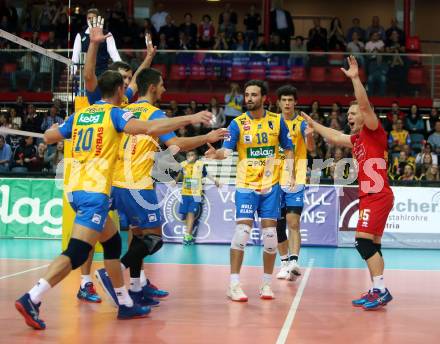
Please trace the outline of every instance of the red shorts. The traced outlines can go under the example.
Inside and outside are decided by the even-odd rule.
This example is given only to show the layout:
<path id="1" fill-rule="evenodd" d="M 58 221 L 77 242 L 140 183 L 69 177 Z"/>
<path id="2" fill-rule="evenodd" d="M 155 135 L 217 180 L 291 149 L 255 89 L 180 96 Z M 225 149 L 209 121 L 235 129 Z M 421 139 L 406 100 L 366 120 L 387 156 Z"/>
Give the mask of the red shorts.
<path id="1" fill-rule="evenodd" d="M 384 231 L 385 225 L 389 214 L 392 209 L 394 201 L 394 197 L 392 193 L 379 193 L 377 194 L 369 194 L 360 198 L 359 205 L 359 220 L 357 226 L 357 231 L 372 234 L 376 236 L 382 236 Z"/>

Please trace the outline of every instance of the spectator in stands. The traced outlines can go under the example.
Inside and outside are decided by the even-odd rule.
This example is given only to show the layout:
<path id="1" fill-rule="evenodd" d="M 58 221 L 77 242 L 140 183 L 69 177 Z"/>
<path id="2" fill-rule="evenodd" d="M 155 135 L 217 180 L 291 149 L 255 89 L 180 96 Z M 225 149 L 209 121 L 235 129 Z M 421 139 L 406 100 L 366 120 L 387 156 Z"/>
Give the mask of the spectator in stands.
<path id="1" fill-rule="evenodd" d="M 383 41 L 387 40 L 386 39 L 385 32 L 384 28 L 380 25 L 380 20 L 378 16 L 373 16 L 372 18 L 372 22 L 371 26 L 367 28 L 366 33 L 366 37 L 369 38 L 374 33 L 378 33 L 379 35 L 379 39 Z"/>
<path id="2" fill-rule="evenodd" d="M 352 41 L 353 37 L 353 33 L 356 32 L 357 34 L 358 39 L 363 42 L 367 41 L 366 40 L 366 33 L 364 29 L 360 27 L 360 19 L 356 17 L 352 19 L 352 27 L 350 27 L 347 31 L 346 37 L 346 41 L 348 42 Z"/>
<path id="3" fill-rule="evenodd" d="M 68 19 L 67 15 L 68 11 L 67 7 L 60 7 L 57 12 L 54 18 L 52 23 L 54 30 L 55 34 L 55 38 L 62 48 L 67 48 L 68 26 Z"/>
<path id="4" fill-rule="evenodd" d="M 157 45 L 158 41 L 158 31 L 156 31 L 155 27 L 152 23 L 152 22 L 149 18 L 145 18 L 143 22 L 143 24 L 138 34 L 138 39 L 137 39 L 134 47 L 137 49 L 145 49 L 145 35 L 149 33 L 152 38 L 153 44 Z"/>
<path id="5" fill-rule="evenodd" d="M 282 1 L 274 1 L 273 6 L 270 12 L 270 33 L 272 34 L 276 33 L 280 36 L 281 42 L 284 48 L 283 50 L 290 50 L 290 38 L 295 34 L 295 30 L 292 17 L 289 11 L 285 10 L 282 6 Z"/>
<path id="6" fill-rule="evenodd" d="M 170 108 L 172 111 L 173 116 L 179 116 L 183 115 L 182 111 L 179 108 L 178 104 L 176 100 L 171 100 L 170 103 Z"/>
<path id="7" fill-rule="evenodd" d="M 236 33 L 234 41 L 232 45 L 232 50 L 239 51 L 246 51 L 251 50 L 251 47 L 249 42 L 247 41 L 243 32 L 240 31 Z"/>
<path id="8" fill-rule="evenodd" d="M 22 126 L 22 130 L 26 131 L 35 132 L 41 132 L 41 125 L 43 121 L 41 114 L 38 114 L 35 110 L 35 108 L 33 104 L 28 104 L 27 109 Z"/>
<path id="9" fill-rule="evenodd" d="M 161 27 L 160 31 L 159 32 L 159 41 L 161 35 L 165 35 L 166 45 L 167 49 L 176 49 L 178 44 L 179 33 L 179 29 L 178 28 L 174 23 L 172 16 L 168 14 L 165 19 L 165 25 Z M 158 49 L 162 49 L 164 48 L 160 48 Z M 162 44 L 163 47 L 163 42 Z M 163 41 L 163 37 L 162 40 Z"/>
<path id="10" fill-rule="evenodd" d="M 247 41 L 255 46 L 257 43 L 257 39 L 259 31 L 259 27 L 261 24 L 261 18 L 260 14 L 256 12 L 256 8 L 255 4 L 252 4 L 248 13 L 246 14 L 243 22 L 245 26 L 245 33 Z"/>
<path id="11" fill-rule="evenodd" d="M 36 159 L 36 150 L 33 137 L 29 136 L 24 139 L 24 141 L 21 137 L 21 142 L 14 152 L 13 163 L 11 171 L 17 173 L 25 173 L 28 171 L 29 167 Z"/>
<path id="12" fill-rule="evenodd" d="M 236 31 L 236 24 L 235 24 L 230 20 L 230 16 L 229 12 L 225 12 L 223 15 L 223 23 L 219 25 L 219 32 L 221 32 L 225 34 L 225 38 L 229 44 L 227 45 L 231 45 L 233 39 Z"/>
<path id="13" fill-rule="evenodd" d="M 396 100 L 392 102 L 391 109 L 387 114 L 387 120 L 391 123 L 393 119 L 393 115 L 397 115 L 399 119 L 403 120 L 405 118 L 405 114 L 404 112 L 400 110 L 399 102 Z"/>
<path id="14" fill-rule="evenodd" d="M 243 95 L 240 93 L 240 89 L 238 83 L 230 83 L 230 91 L 224 96 L 225 108 L 224 113 L 226 117 L 226 126 L 228 126 L 231 121 L 236 117 L 242 113 L 242 107 L 244 99 Z"/>
<path id="15" fill-rule="evenodd" d="M 329 42 L 328 44 L 329 50 L 334 51 L 345 51 L 346 42 L 345 41 L 344 33 L 342 29 L 342 24 L 339 17 L 336 17 L 331 20 L 330 26 L 329 37 Z"/>
<path id="16" fill-rule="evenodd" d="M 179 34 L 179 38 L 178 45 L 177 49 L 182 50 L 191 50 L 196 49 L 195 43 L 191 41 L 191 40 L 185 33 L 185 32 L 180 31 Z"/>
<path id="17" fill-rule="evenodd" d="M 387 29 L 385 33 L 385 37 L 386 41 L 392 40 L 391 39 L 391 38 L 393 31 L 396 31 L 398 34 L 399 39 L 398 39 L 400 46 L 405 46 L 405 33 L 402 29 L 398 27 L 398 22 L 396 18 L 392 18 L 391 20 L 391 24 L 390 28 Z"/>
<path id="18" fill-rule="evenodd" d="M 31 161 L 28 168 L 30 172 L 48 172 L 49 168 L 49 163 L 45 161 L 45 152 L 47 151 L 47 147 L 45 143 L 40 143 L 37 148 L 37 153 L 36 151 L 35 159 L 31 160 Z"/>
<path id="19" fill-rule="evenodd" d="M 311 105 L 310 114 L 310 115 L 313 119 L 318 121 L 321 123 L 322 118 L 322 114 L 319 102 L 318 100 L 314 100 Z"/>
<path id="20" fill-rule="evenodd" d="M 215 38 L 215 43 L 213 49 L 216 50 L 229 50 L 229 44 L 226 38 L 226 35 L 224 31 L 220 31 L 216 37 Z"/>
<path id="21" fill-rule="evenodd" d="M 48 129 L 54 124 L 57 123 L 57 124 L 61 124 L 63 123 L 63 119 L 59 116 L 59 109 L 55 106 L 53 105 L 50 109 L 48 113 L 45 117 L 42 123 L 41 128 L 42 132 L 44 132 Z"/>
<path id="22" fill-rule="evenodd" d="M 404 168 L 403 173 L 398 179 L 398 180 L 403 181 L 415 181 L 416 179 L 414 171 L 414 166 L 410 164 L 406 164 Z"/>
<path id="23" fill-rule="evenodd" d="M 11 128 L 11 124 L 9 122 L 9 116 L 3 113 L 1 113 L 0 116 L 0 128 Z"/>
<path id="24" fill-rule="evenodd" d="M 11 147 L 11 149 L 13 153 L 13 155 L 18 147 L 19 147 L 23 140 L 23 137 L 20 135 L 7 135 L 6 137 L 6 141 Z M 20 129 L 15 125 L 14 125 L 10 127 L 17 130 Z"/>
<path id="25" fill-rule="evenodd" d="M 110 57 L 113 62 L 122 61 L 117 50 L 115 40 L 113 36 L 109 36 L 104 43 L 101 43 L 98 50 L 96 64 L 96 75 L 98 76 L 104 72 L 108 67 Z M 90 41 L 89 32 L 88 26 L 87 29 L 81 33 L 78 33 L 75 38 L 72 55 L 72 62 L 76 64 L 80 63 L 80 58 L 81 52 L 86 53 L 88 49 Z M 92 8 L 87 11 L 87 21 L 91 21 L 95 18 L 99 16 L 99 12 L 96 8 Z M 72 70 L 75 75 L 77 68 L 76 65 Z"/>
<path id="26" fill-rule="evenodd" d="M 4 135 L 0 135 L 0 173 L 8 172 L 9 170 L 9 164 L 12 157 L 12 151 L 10 145 L 6 143 Z"/>
<path id="27" fill-rule="evenodd" d="M 19 63 L 20 68 L 16 71 L 11 74 L 11 81 L 12 91 L 17 91 L 17 76 L 21 77 L 25 76 L 29 79 L 27 89 L 29 91 L 32 91 L 35 79 L 36 70 L 38 63 L 38 58 L 31 52 L 33 51 L 28 50 L 23 57 L 20 58 Z"/>
<path id="28" fill-rule="evenodd" d="M 193 115 L 194 114 L 198 112 L 202 110 L 200 108 L 199 106 L 195 100 L 190 100 L 189 106 L 188 106 L 192 111 Z"/>
<path id="29" fill-rule="evenodd" d="M 410 137 L 408 131 L 403 129 L 403 121 L 399 119 L 398 119 L 396 123 L 395 128 L 390 132 L 389 139 L 389 143 L 390 147 L 393 152 L 400 152 L 405 144 L 411 145 L 410 144 L 411 142 Z"/>
<path id="30" fill-rule="evenodd" d="M 326 29 L 321 27 L 321 25 L 320 18 L 314 18 L 313 20 L 314 26 L 313 28 L 309 30 L 308 40 L 307 47 L 308 51 L 326 51 L 327 49 L 327 31 Z"/>
<path id="31" fill-rule="evenodd" d="M 365 45 L 360 39 L 359 33 L 357 31 L 353 31 L 352 35 L 349 42 L 347 46 L 347 51 L 353 54 L 364 52 L 365 48 Z M 357 60 L 360 56 L 356 56 Z"/>
<path id="32" fill-rule="evenodd" d="M 425 126 L 425 133 L 428 134 L 432 132 L 434 128 L 435 124 L 438 120 L 440 120 L 438 109 L 439 108 L 433 107 L 432 107 L 429 115 L 423 117 L 424 122 Z"/>
<path id="33" fill-rule="evenodd" d="M 418 107 L 416 104 L 412 104 L 410 108 L 410 113 L 407 117 L 405 121 L 405 127 L 409 132 L 411 134 L 416 134 L 414 133 L 423 134 L 424 132 L 424 126 L 423 121 L 420 117 L 418 111 Z"/>
<path id="34" fill-rule="evenodd" d="M 122 39 L 123 44 L 122 45 L 124 49 L 133 49 L 135 44 L 135 42 L 137 39 L 137 35 L 140 29 L 133 17 L 128 17 L 125 25 L 123 26 L 122 31 L 123 32 Z"/>
<path id="35" fill-rule="evenodd" d="M 18 29 L 18 17 L 17 10 L 13 3 L 9 0 L 5 0 L 1 9 L 1 14 L 6 17 L 7 21 L 7 26 L 4 30 L 11 32 L 16 32 Z"/>
<path id="36" fill-rule="evenodd" d="M 164 5 L 161 1 L 156 4 L 156 11 L 151 17 L 151 21 L 157 33 L 158 32 L 159 32 L 162 26 L 166 25 L 166 18 L 168 14 L 169 13 L 164 10 Z"/>
<path id="37" fill-rule="evenodd" d="M 384 42 L 380 38 L 379 32 L 373 32 L 371 35 L 371 39 L 367 43 L 365 48 L 367 52 L 371 54 L 367 57 L 368 71 L 368 91 L 369 95 L 375 95 L 384 96 L 386 87 L 386 80 L 388 69 L 388 65 L 384 63 L 382 56 L 380 54 L 384 52 Z"/>
<path id="38" fill-rule="evenodd" d="M 226 119 L 224 114 L 224 110 L 220 105 L 219 107 L 218 101 L 216 97 L 212 97 L 207 107 L 207 111 L 209 111 L 214 114 L 214 119 L 211 121 L 210 126 L 212 129 L 216 129 L 221 128 L 225 125 L 226 121 Z"/>
<path id="39" fill-rule="evenodd" d="M 436 154 L 440 154 L 440 120 L 437 120 L 437 121 L 434 126 L 434 132 L 428 137 L 428 141 L 432 146 L 433 149 Z"/>
<path id="40" fill-rule="evenodd" d="M 304 43 L 304 37 L 302 36 L 296 36 L 294 40 L 290 50 L 293 52 L 305 52 L 307 51 L 307 47 Z M 291 54 L 290 57 L 291 65 L 294 66 L 304 66 L 307 64 L 308 56 L 309 55 L 303 54 Z"/>
<path id="41" fill-rule="evenodd" d="M 30 32 L 36 29 L 36 24 L 32 14 L 33 5 L 29 2 L 25 2 L 23 10 L 21 16 L 21 21 L 20 19 L 21 27 L 23 32 Z M 72 18 L 73 20 L 73 15 Z"/>
<path id="42" fill-rule="evenodd" d="M 0 29 L 5 30 L 3 31 L 8 31 L 8 29 L 9 25 L 7 16 L 1 16 L 0 23 Z"/>
<path id="43" fill-rule="evenodd" d="M 270 38 L 270 42 L 268 48 L 269 51 L 284 51 L 286 50 L 286 46 L 285 45 L 282 41 L 280 35 L 276 32 L 275 32 L 271 34 Z"/>
<path id="44" fill-rule="evenodd" d="M 385 50 L 389 54 L 393 54 L 390 58 L 388 55 L 389 65 L 389 69 L 388 76 L 391 83 L 395 85 L 396 95 L 399 97 L 406 90 L 407 76 L 407 69 L 405 60 L 405 57 L 400 55 L 400 54 L 405 52 L 405 46 L 402 46 L 399 41 L 399 36 L 397 31 L 393 31 L 387 44 Z"/>
<path id="45" fill-rule="evenodd" d="M 38 25 L 39 31 L 43 31 L 43 32 L 52 30 L 53 29 L 52 25 L 52 21 L 56 14 L 57 10 L 57 9 L 56 5 L 54 1 L 46 1 L 42 8 L 40 12 L 40 15 L 38 21 Z"/>
<path id="46" fill-rule="evenodd" d="M 58 165 L 64 158 L 64 143 L 65 142 L 61 141 L 56 144 L 56 149 L 50 153 L 46 148 L 44 159 L 44 160 L 46 164 L 49 164 L 49 170 L 54 173 L 56 173 L 56 170 Z"/>
<path id="47" fill-rule="evenodd" d="M 17 98 L 15 104 L 13 106 L 16 110 L 18 115 L 19 114 L 21 116 L 25 113 L 26 109 L 26 105 L 23 101 L 23 100 L 22 96 L 17 96 Z"/>
<path id="48" fill-rule="evenodd" d="M 233 10 L 230 2 L 229 2 L 225 4 L 225 8 L 223 12 L 219 14 L 219 19 L 218 23 L 220 27 L 224 22 L 225 20 L 225 15 L 226 13 L 229 18 L 229 20 L 232 24 L 237 25 L 238 23 L 238 18 L 237 13 Z"/>
<path id="49" fill-rule="evenodd" d="M 198 29 L 199 39 L 199 47 L 203 49 L 211 49 L 214 43 L 215 31 L 215 29 L 210 16 L 211 15 L 205 14 L 202 19 L 202 21 L 199 25 Z"/>
<path id="50" fill-rule="evenodd" d="M 120 42 L 124 33 L 126 29 L 127 23 L 127 19 L 126 14 L 121 2 L 117 1 L 114 5 L 112 9 L 108 13 L 108 17 L 106 23 L 108 26 L 108 30 L 113 33 L 116 41 Z"/>
<path id="51" fill-rule="evenodd" d="M 405 152 L 406 156 L 406 162 L 411 164 L 414 165 L 415 165 L 415 157 L 412 150 L 410 145 L 406 144 L 404 145 L 403 146 L 402 151 Z"/>
<path id="52" fill-rule="evenodd" d="M 432 152 L 432 146 L 430 143 L 426 143 L 423 147 L 423 148 L 422 152 L 418 153 L 415 159 L 415 163 L 417 167 L 418 166 L 422 165 L 425 160 L 425 156 L 430 156 L 433 165 L 438 165 L 438 156 Z"/>
<path id="53" fill-rule="evenodd" d="M 43 43 L 41 39 L 40 38 L 40 32 L 36 31 L 34 31 L 33 33 L 32 31 L 32 36 L 30 40 L 30 42 L 34 44 L 39 45 L 41 46 Z"/>
<path id="54" fill-rule="evenodd" d="M 197 25 L 192 22 L 192 14 L 190 13 L 185 13 L 184 18 L 184 23 L 180 25 L 179 30 L 180 32 L 184 32 L 189 39 L 190 43 L 195 46 L 197 42 L 197 34 L 198 32 Z"/>
<path id="55" fill-rule="evenodd" d="M 428 171 L 426 171 L 426 173 L 421 175 L 421 180 L 432 181 L 440 181 L 439 170 L 437 165 L 432 165 Z"/>
<path id="56" fill-rule="evenodd" d="M 15 108 L 11 108 L 9 112 L 10 123 L 13 127 L 14 125 L 19 129 L 23 128 L 22 127 L 22 119 L 21 115 L 18 115 L 16 110 Z"/>

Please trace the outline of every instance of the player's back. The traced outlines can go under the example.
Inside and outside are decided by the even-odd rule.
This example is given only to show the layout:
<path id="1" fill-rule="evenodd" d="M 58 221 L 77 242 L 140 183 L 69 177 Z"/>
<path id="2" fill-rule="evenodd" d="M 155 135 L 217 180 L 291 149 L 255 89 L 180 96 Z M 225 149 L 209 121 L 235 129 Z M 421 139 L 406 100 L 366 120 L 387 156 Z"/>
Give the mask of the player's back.
<path id="1" fill-rule="evenodd" d="M 153 181 L 151 174 L 154 164 L 155 153 L 160 149 L 158 137 L 154 137 L 146 135 L 130 135 L 124 133 L 118 148 L 118 156 L 114 172 L 113 181 L 113 185 L 121 188 L 134 189 L 153 189 Z M 159 109 L 146 101 L 140 101 L 127 105 L 124 109 L 133 113 L 134 117 L 144 121 L 152 120 Z"/>
<path id="2" fill-rule="evenodd" d="M 108 194 L 110 190 L 112 173 L 117 157 L 117 150 L 121 136 L 116 128 L 112 119 L 112 110 L 117 109 L 114 105 L 100 101 L 88 107 L 84 108 L 70 117 L 67 124 L 71 126 L 72 154 L 72 158 L 71 163 L 67 165 L 69 176 L 69 182 L 67 186 L 67 191 L 85 191 L 103 193 Z"/>

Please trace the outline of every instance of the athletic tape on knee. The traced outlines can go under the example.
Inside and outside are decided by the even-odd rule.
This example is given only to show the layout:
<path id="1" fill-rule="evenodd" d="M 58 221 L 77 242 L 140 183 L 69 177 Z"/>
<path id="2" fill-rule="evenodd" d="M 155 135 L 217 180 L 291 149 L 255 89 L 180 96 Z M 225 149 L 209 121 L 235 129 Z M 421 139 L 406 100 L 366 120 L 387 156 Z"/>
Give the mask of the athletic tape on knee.
<path id="1" fill-rule="evenodd" d="M 249 240 L 251 232 L 251 227 L 245 224 L 237 224 L 236 227 L 234 235 L 231 242 L 231 248 L 234 249 L 244 251 L 245 248 L 248 240 Z"/>
<path id="2" fill-rule="evenodd" d="M 74 270 L 83 265 L 87 261 L 89 254 L 93 247 L 88 243 L 84 241 L 73 238 L 71 238 L 66 249 L 62 254 L 63 255 L 68 256 L 71 262 L 72 270 Z"/>
<path id="3" fill-rule="evenodd" d="M 275 227 L 270 227 L 268 228 L 264 228 L 263 231 L 263 238 L 264 252 L 268 253 L 269 254 L 276 254 L 277 246 L 278 242 L 277 237 L 277 232 Z"/>
<path id="4" fill-rule="evenodd" d="M 108 260 L 115 259 L 119 259 L 121 255 L 122 249 L 122 243 L 121 238 L 119 232 L 117 232 L 111 238 L 104 242 L 100 242 L 103 247 L 104 255 L 104 259 Z"/>
<path id="5" fill-rule="evenodd" d="M 364 260 L 367 260 L 373 256 L 378 251 L 376 246 L 371 239 L 360 238 L 356 238 L 355 244 L 356 248 L 361 256 Z"/>

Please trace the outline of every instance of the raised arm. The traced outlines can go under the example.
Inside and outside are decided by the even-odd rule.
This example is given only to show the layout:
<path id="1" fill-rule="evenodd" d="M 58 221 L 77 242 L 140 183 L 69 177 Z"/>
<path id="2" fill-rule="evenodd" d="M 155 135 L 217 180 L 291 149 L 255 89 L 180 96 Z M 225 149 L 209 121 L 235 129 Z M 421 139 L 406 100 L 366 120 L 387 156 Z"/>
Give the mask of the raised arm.
<path id="1" fill-rule="evenodd" d="M 331 128 L 326 127 L 313 120 L 310 116 L 302 112 L 301 114 L 305 119 L 310 127 L 315 131 L 322 136 L 329 142 L 336 145 L 341 146 L 352 148 L 352 144 L 350 139 L 350 135 L 343 134 L 340 132 Z"/>
<path id="2" fill-rule="evenodd" d="M 124 132 L 134 135 L 141 134 L 145 134 L 151 136 L 157 136 L 165 134 L 178 129 L 178 128 L 186 126 L 186 125 L 203 123 L 207 125 L 212 119 L 212 113 L 206 111 L 202 111 L 194 115 L 183 116 L 172 118 L 160 119 L 148 121 L 144 121 L 136 119 L 132 119 L 126 124 L 124 128 Z"/>
<path id="3" fill-rule="evenodd" d="M 157 49 L 153 44 L 152 40 L 151 35 L 147 33 L 145 36 L 145 40 L 147 51 L 146 57 L 145 58 L 134 74 L 129 86 L 133 91 L 134 95 L 137 91 L 137 87 L 136 80 L 138 75 L 143 69 L 148 68 L 150 67 L 154 58 L 156 54 Z"/>
<path id="4" fill-rule="evenodd" d="M 378 126 L 378 120 L 376 115 L 369 102 L 367 94 L 365 89 L 359 77 L 358 66 L 357 62 L 354 56 L 351 56 L 346 59 L 349 65 L 349 70 L 342 68 L 341 69 L 345 74 L 345 75 L 351 79 L 353 86 L 356 99 L 358 103 L 360 113 L 362 114 L 366 127 L 371 130 L 376 130 Z"/>
<path id="5" fill-rule="evenodd" d="M 85 87 L 87 91 L 92 92 L 96 90 L 98 82 L 96 75 L 96 64 L 97 56 L 99 45 L 112 35 L 110 34 L 104 35 L 103 33 L 104 19 L 100 17 L 94 18 L 92 22 L 88 22 L 90 33 L 90 41 L 88 49 L 85 60 L 84 73 Z"/>

